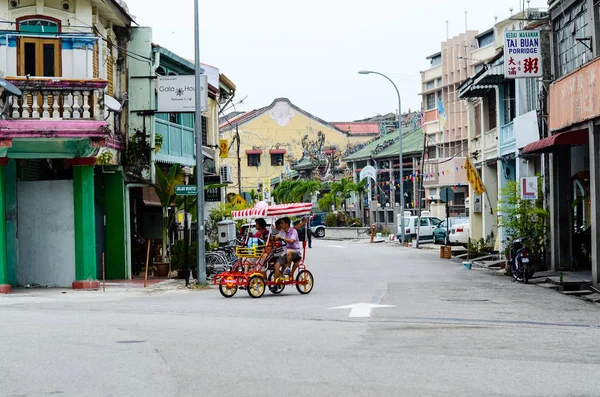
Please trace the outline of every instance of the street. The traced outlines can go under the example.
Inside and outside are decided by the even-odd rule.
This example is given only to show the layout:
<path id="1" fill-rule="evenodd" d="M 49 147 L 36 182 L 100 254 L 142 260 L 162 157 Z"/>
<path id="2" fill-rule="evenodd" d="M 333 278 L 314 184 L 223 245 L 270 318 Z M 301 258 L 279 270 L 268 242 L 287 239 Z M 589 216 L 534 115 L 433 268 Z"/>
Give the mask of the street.
<path id="1" fill-rule="evenodd" d="M 312 293 L 302 296 L 289 285 L 280 297 L 267 293 L 260 299 L 252 299 L 241 289 L 232 299 L 224 299 L 217 290 L 121 290 L 111 287 L 107 293 L 48 290 L 27 290 L 0 297 L 0 373 L 0 395 L 7 397 L 44 396 L 220 396 L 224 395 L 277 396 L 591 396 L 600 395 L 600 307 L 538 286 L 513 283 L 509 278 L 474 269 L 466 270 L 457 262 L 440 260 L 438 252 L 403 248 L 397 245 L 315 240 L 306 262 L 316 281 Z M 338 308 L 361 303 L 389 307 Z"/>

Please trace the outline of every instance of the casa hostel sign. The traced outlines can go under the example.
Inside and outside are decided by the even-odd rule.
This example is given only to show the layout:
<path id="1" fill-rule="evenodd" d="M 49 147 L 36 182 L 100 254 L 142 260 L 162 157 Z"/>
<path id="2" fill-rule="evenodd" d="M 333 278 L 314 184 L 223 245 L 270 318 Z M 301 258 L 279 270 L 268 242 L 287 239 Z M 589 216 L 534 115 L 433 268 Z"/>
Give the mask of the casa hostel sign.
<path id="1" fill-rule="evenodd" d="M 174 113 L 178 112 L 182 113 L 187 112 L 193 113 L 195 110 L 195 75 L 172 75 L 170 76 L 158 76 L 157 93 L 157 108 L 158 112 L 169 113 Z M 206 75 L 201 75 L 201 107 L 202 111 L 208 111 L 208 79 Z"/>
<path id="2" fill-rule="evenodd" d="M 513 30 L 504 32 L 504 53 L 505 77 L 509 79 L 542 77 L 543 73 L 542 66 L 540 31 L 536 30 L 529 30 L 519 31 Z"/>

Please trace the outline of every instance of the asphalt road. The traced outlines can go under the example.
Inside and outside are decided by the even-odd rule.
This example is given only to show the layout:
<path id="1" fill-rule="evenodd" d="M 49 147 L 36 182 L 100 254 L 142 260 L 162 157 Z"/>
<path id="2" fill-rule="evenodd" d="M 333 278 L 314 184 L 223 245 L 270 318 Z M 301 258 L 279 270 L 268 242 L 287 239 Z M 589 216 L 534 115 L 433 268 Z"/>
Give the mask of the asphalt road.
<path id="1" fill-rule="evenodd" d="M 477 270 L 465 270 L 460 264 L 440 260 L 437 252 L 401 248 L 396 244 L 317 241 L 309 252 L 308 266 L 315 276 L 315 289 L 308 295 L 300 295 L 290 287 L 279 297 L 266 293 L 262 299 L 251 299 L 244 290 L 227 300 L 215 290 L 191 291 L 154 289 L 150 291 L 109 288 L 107 293 L 48 290 L 19 292 L 0 299 L 0 396 L 221 396 L 225 395 L 282 396 L 600 396 L 600 307 L 533 285 L 511 283 L 509 278 Z M 370 303 L 392 306 L 373 309 L 370 318 L 349 317 L 351 310 L 332 308 L 360 303 Z"/>

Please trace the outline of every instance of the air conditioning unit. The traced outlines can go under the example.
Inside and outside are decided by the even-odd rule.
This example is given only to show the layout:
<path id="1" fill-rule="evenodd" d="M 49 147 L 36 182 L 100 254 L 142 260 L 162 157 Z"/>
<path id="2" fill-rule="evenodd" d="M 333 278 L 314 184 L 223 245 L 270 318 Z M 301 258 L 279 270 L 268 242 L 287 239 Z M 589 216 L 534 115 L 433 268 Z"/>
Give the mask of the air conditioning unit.
<path id="1" fill-rule="evenodd" d="M 232 169 L 231 165 L 221 165 L 220 168 L 221 183 L 233 183 L 233 180 Z"/>

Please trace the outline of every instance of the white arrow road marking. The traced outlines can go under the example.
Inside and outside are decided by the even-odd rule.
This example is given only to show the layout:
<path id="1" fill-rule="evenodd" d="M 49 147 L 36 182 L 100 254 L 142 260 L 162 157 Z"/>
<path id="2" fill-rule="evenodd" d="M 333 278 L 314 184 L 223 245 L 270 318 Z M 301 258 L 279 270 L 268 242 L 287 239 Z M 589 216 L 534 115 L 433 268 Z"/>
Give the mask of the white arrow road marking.
<path id="1" fill-rule="evenodd" d="M 385 305 L 366 303 L 358 303 L 349 305 L 330 308 L 330 310 L 335 309 L 351 309 L 349 317 L 363 318 L 370 317 L 372 310 L 376 308 L 382 308 L 397 307 L 392 305 Z"/>

